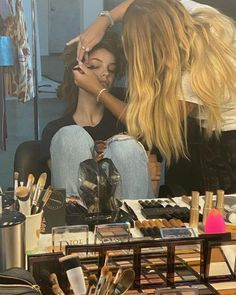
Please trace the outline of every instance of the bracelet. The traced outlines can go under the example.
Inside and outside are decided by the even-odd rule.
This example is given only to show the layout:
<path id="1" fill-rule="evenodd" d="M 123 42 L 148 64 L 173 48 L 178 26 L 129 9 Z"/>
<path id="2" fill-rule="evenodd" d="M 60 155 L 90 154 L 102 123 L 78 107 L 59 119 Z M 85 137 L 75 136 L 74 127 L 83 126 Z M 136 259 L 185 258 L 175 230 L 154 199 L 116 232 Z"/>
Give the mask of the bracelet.
<path id="1" fill-rule="evenodd" d="M 97 102 L 99 102 L 101 94 L 105 91 L 108 91 L 106 90 L 108 89 L 104 88 L 100 90 L 96 97 Z"/>
<path id="2" fill-rule="evenodd" d="M 107 16 L 109 19 L 110 23 L 109 27 L 112 27 L 114 25 L 114 21 L 111 15 L 110 11 L 101 11 L 99 15 L 100 16 Z"/>

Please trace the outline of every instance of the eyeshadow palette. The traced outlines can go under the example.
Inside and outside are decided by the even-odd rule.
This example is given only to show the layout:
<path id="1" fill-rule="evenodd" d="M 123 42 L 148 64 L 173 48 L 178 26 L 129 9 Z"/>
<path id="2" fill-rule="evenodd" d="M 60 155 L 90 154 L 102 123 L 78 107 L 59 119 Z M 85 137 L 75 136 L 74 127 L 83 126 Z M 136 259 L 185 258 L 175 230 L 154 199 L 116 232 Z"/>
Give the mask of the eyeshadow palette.
<path id="1" fill-rule="evenodd" d="M 163 237 L 163 235 L 161 231 L 161 229 L 170 228 L 179 228 L 180 232 L 181 230 L 181 229 L 185 227 L 185 225 L 180 219 L 176 219 L 172 218 L 168 220 L 164 219 L 144 220 L 142 222 L 138 220 L 135 223 L 136 227 L 140 230 L 144 237 L 150 236 L 150 237 L 154 238 L 158 238 Z"/>
<path id="2" fill-rule="evenodd" d="M 173 201 L 169 199 L 154 199 L 150 200 L 140 200 L 138 201 L 140 205 L 144 208 L 165 208 L 178 207 L 178 205 Z"/>
<path id="3" fill-rule="evenodd" d="M 189 222 L 190 216 L 190 210 L 186 207 L 168 207 L 163 208 L 141 208 L 141 212 L 143 216 L 147 219 L 166 219 L 168 220 L 174 218 L 182 220 L 184 222 Z"/>
<path id="4" fill-rule="evenodd" d="M 186 238 L 195 237 L 196 235 L 192 228 L 188 227 L 185 228 L 161 228 L 160 231 L 161 237 L 164 239 L 183 238 Z"/>
<path id="5" fill-rule="evenodd" d="M 95 241 L 96 243 L 98 239 L 99 240 L 103 243 L 120 242 L 122 242 L 129 241 L 131 236 L 129 223 L 113 223 L 115 224 L 111 224 L 99 225 L 95 226 Z"/>

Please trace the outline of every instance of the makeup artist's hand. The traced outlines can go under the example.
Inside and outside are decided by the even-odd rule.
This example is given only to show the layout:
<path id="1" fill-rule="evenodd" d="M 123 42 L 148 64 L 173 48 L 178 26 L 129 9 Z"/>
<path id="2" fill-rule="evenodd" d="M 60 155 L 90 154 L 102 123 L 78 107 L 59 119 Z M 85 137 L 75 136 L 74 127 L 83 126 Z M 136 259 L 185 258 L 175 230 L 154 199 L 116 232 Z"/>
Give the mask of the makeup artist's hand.
<path id="1" fill-rule="evenodd" d="M 78 66 L 74 67 L 73 71 L 74 75 L 74 81 L 76 85 L 88 92 L 92 94 L 96 97 L 100 91 L 100 90 L 104 88 L 100 83 L 97 77 L 93 72 L 93 71 L 87 68 L 86 65 L 80 62 Z"/>
<path id="2" fill-rule="evenodd" d="M 70 45 L 76 42 L 78 42 L 77 51 L 77 57 L 78 61 L 82 61 L 86 52 L 89 52 L 94 46 L 100 42 L 104 35 L 109 25 L 109 19 L 106 17 L 98 17 L 86 30 L 76 37 L 69 41 L 66 45 Z"/>
<path id="3" fill-rule="evenodd" d="M 106 141 L 101 140 L 97 140 L 96 142 L 95 140 L 95 146 L 96 156 L 96 160 L 98 161 L 102 160 L 104 156 L 104 152 L 106 148 Z"/>

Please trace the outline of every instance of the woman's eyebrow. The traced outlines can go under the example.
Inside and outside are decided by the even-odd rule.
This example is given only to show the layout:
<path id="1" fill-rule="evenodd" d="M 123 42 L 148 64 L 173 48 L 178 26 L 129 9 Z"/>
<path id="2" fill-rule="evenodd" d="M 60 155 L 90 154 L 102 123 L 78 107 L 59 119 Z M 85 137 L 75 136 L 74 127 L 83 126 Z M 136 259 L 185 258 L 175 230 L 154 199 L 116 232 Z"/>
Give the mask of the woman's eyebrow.
<path id="1" fill-rule="evenodd" d="M 101 62 L 102 62 L 104 61 L 98 58 L 94 58 L 96 57 L 92 58 L 89 58 L 89 61 L 91 61 L 95 60 Z M 112 62 L 111 65 L 116 65 L 116 62 Z"/>

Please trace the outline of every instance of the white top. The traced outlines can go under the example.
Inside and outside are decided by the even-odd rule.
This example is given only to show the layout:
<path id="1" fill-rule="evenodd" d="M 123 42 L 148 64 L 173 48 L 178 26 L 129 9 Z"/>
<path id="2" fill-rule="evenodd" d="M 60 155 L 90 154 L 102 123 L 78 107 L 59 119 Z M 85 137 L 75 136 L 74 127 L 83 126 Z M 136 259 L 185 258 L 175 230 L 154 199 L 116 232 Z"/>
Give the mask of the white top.
<path id="1" fill-rule="evenodd" d="M 204 128 L 206 127 L 207 123 L 207 118 L 208 120 L 207 114 L 201 100 L 200 99 L 193 91 L 192 86 L 191 88 L 190 76 L 187 72 L 183 76 L 182 83 L 184 98 L 185 101 L 197 104 L 199 106 L 189 115 L 192 117 L 200 120 L 200 126 Z M 222 107 L 222 121 L 221 130 L 224 131 L 236 130 L 236 98 L 234 99 L 226 99 L 224 104 Z"/>
<path id="2" fill-rule="evenodd" d="M 182 80 L 182 84 L 184 96 L 183 100 L 193 103 L 197 104 L 199 106 L 189 115 L 192 117 L 200 120 L 200 126 L 204 128 L 207 126 L 207 115 L 204 109 L 202 102 L 198 96 L 194 93 L 191 86 L 189 73 L 185 73 Z M 222 123 L 221 130 L 224 131 L 236 130 L 236 98 L 226 100 L 222 108 Z M 199 8 L 206 8 L 215 9 L 206 5 L 200 4 L 190 0 L 182 0 L 181 3 L 187 8 L 190 13 Z M 235 42 L 236 44 L 236 39 Z"/>

